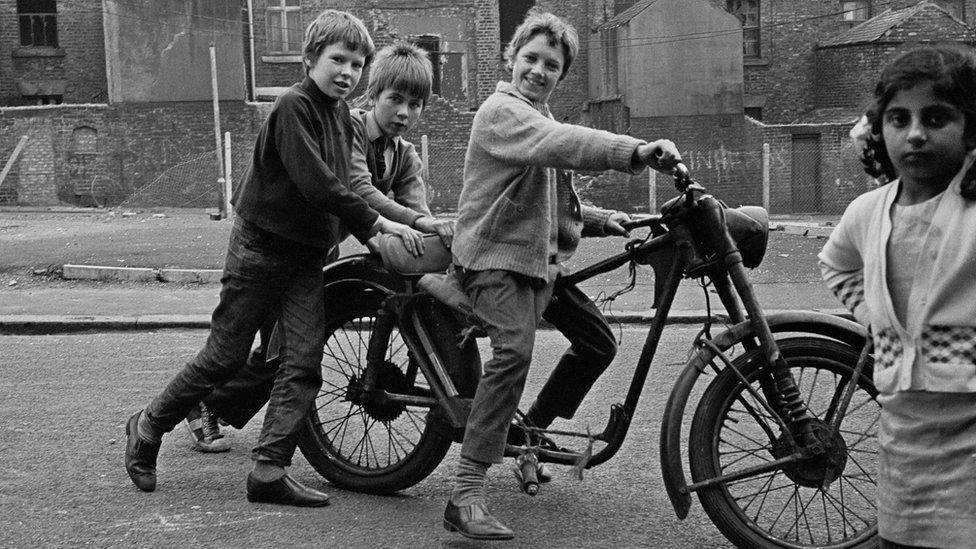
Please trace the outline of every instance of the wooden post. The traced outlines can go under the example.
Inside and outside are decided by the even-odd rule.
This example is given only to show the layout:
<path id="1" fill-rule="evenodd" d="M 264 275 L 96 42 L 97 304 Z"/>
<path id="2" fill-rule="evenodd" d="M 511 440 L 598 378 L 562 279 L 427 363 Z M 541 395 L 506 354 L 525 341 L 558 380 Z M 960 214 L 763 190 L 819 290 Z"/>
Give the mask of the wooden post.
<path id="1" fill-rule="evenodd" d="M 224 195 L 226 190 L 224 188 L 226 180 L 224 170 L 224 164 L 222 152 L 219 107 L 219 99 L 216 66 L 215 46 L 212 41 L 209 48 L 210 58 L 213 107 L 214 115 L 214 134 L 215 138 L 218 173 L 219 196 L 222 197 L 219 203 L 221 218 L 226 215 Z"/>
<path id="2" fill-rule="evenodd" d="M 24 148 L 29 138 L 27 135 L 23 135 L 15 147 L 11 155 L 0 173 L 0 184 L 2 184 L 8 174 Z"/>
<path id="3" fill-rule="evenodd" d="M 227 131 L 224 135 L 224 152 L 225 176 L 224 195 L 225 217 L 230 218 L 233 216 L 231 200 L 233 186 L 232 171 L 232 159 L 231 132 Z"/>
<path id="4" fill-rule="evenodd" d="M 648 167 L 648 188 L 649 210 L 649 214 L 655 214 L 657 211 L 656 186 L 656 170 Z"/>
<path id="5" fill-rule="evenodd" d="M 422 177 L 426 185 L 429 185 L 429 159 L 428 140 L 428 136 L 425 134 L 421 136 L 422 173 Z"/>
<path id="6" fill-rule="evenodd" d="M 762 150 L 762 196 L 763 208 L 770 214 L 770 147 L 768 143 L 764 143 Z"/>

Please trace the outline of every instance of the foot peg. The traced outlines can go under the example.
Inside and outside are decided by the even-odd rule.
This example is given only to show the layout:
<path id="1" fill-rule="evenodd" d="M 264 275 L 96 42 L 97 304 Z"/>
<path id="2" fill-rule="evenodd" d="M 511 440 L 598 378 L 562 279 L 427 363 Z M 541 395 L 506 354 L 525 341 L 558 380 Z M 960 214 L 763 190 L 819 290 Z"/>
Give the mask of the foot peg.
<path id="1" fill-rule="evenodd" d="M 519 482 L 520 488 L 523 492 L 531 496 L 538 494 L 540 481 L 538 477 L 539 462 L 534 451 L 526 450 L 521 453 L 516 459 L 516 464 L 514 468 L 515 475 Z"/>

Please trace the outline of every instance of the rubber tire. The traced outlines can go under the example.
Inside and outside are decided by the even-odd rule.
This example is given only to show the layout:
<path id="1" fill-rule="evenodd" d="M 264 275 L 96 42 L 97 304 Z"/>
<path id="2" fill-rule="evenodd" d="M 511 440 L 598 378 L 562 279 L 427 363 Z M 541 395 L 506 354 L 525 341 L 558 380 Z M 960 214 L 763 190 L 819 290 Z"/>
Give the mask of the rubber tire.
<path id="1" fill-rule="evenodd" d="M 417 484 L 433 472 L 443 459 L 452 444 L 452 431 L 439 414 L 427 412 L 422 419 L 425 425 L 412 449 L 392 462 L 376 467 L 358 465 L 334 445 L 331 435 L 322 428 L 323 422 L 337 419 L 320 417 L 319 399 L 309 415 L 299 438 L 299 449 L 316 471 L 336 486 L 353 491 L 377 494 L 390 494 Z M 457 344 L 460 325 L 451 313 L 441 304 L 428 300 L 422 304 L 430 335 L 453 380 L 462 396 L 472 396 L 478 380 L 469 368 L 476 367 L 480 376 L 480 359 L 477 348 L 473 341 L 461 349 Z M 329 306 L 325 328 L 327 336 L 326 349 L 337 331 L 352 320 L 374 317 L 381 306 L 383 294 L 366 288 L 354 289 L 345 284 L 337 290 L 326 287 L 326 302 Z M 361 406 L 347 403 L 346 415 L 366 418 L 367 412 Z M 357 371 L 358 376 L 365 367 L 365 349 L 363 349 Z M 323 376 L 335 375 L 326 368 L 327 355 L 323 359 Z M 328 390 L 329 383 L 323 383 L 323 390 Z M 373 337 L 372 332 L 362 340 Z M 417 376 L 424 377 L 418 368 Z"/>
<path id="2" fill-rule="evenodd" d="M 756 531 L 760 528 L 735 501 L 724 484 L 698 490 L 698 497 L 707 515 L 725 537 L 740 547 L 758 548 L 775 547 L 838 547 L 865 548 L 878 546 L 876 514 L 870 515 L 875 521 L 844 540 L 817 546 L 817 541 L 781 539 L 767 531 L 765 536 Z M 689 438 L 689 457 L 693 482 L 699 482 L 717 476 L 721 467 L 719 463 L 719 445 L 721 441 L 723 420 L 730 405 L 736 403 L 735 396 L 745 392 L 738 376 L 730 368 L 725 368 L 708 386 L 704 392 L 694 417 Z M 815 368 L 820 372 L 824 371 L 850 374 L 857 362 L 859 351 L 836 341 L 813 337 L 794 337 L 778 341 L 781 352 L 790 364 L 795 376 L 797 367 Z M 761 357 L 761 350 L 757 348 L 745 352 L 733 361 L 747 379 L 753 380 L 764 363 Z M 870 362 L 868 368 L 862 375 L 849 410 L 866 397 L 876 401 L 877 392 L 870 378 Z M 798 486 L 780 471 L 786 485 Z M 866 444 L 877 450 L 877 436 Z M 872 416 L 874 408 L 867 404 L 867 418 Z M 745 427 L 735 424 L 729 429 L 734 432 Z M 836 403 L 838 390 L 834 392 L 829 402 Z M 845 472 L 851 471 L 855 464 L 848 462 Z M 875 492 L 871 490 L 863 496 L 873 498 Z M 869 467 L 865 467 L 870 475 L 876 472 Z M 812 412 L 818 414 L 822 406 Z M 832 486 L 843 481 L 835 480 Z M 806 400 L 807 395 L 800 390 Z M 845 424 L 850 416 L 845 416 Z"/>

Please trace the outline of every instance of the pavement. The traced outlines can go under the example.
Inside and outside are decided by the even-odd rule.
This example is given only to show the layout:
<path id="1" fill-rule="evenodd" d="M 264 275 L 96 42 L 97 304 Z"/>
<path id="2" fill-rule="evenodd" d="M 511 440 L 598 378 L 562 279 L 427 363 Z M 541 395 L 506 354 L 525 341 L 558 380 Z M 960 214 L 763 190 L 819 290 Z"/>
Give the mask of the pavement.
<path id="1" fill-rule="evenodd" d="M 0 334 L 42 334 L 88 331 L 143 331 L 169 328 L 208 329 L 210 324 L 210 315 L 218 302 L 220 269 L 206 267 L 215 263 L 214 252 L 208 250 L 209 259 L 185 261 L 196 265 L 189 268 L 171 265 L 142 267 L 76 263 L 49 264 L 46 268 L 53 276 L 9 276 L 0 280 Z M 762 273 L 762 265 L 753 280 L 758 298 L 767 312 L 808 309 L 849 317 L 815 275 L 781 275 L 782 267 L 772 267 L 777 273 Z M 721 317 L 704 309 L 703 291 L 709 294 L 711 306 L 720 311 L 721 306 L 713 291 L 700 289 L 696 281 L 688 280 L 681 284 L 669 317 L 671 323 L 700 323 L 710 317 L 720 321 Z M 651 277 L 642 276 L 635 292 L 621 297 L 604 311 L 619 323 L 647 323 L 655 311 L 644 306 L 650 301 Z M 830 220 L 774 219 L 770 228 L 797 239 L 829 236 Z M 580 286 L 592 297 L 609 294 L 626 284 L 626 271 L 622 268 L 617 275 Z M 770 259 L 767 251 L 767 263 L 810 263 L 812 251 L 822 246 L 822 241 L 805 246 L 802 254 L 779 253 Z M 128 249 L 137 249 L 138 233 L 127 229 Z M 356 242 L 343 244 L 345 254 L 361 251 Z M 95 247 L 96 236 L 81 235 L 79 239 Z M 43 257 L 43 245 L 25 247 Z M 209 247 L 220 249 L 220 234 Z M 110 255 L 91 253 L 92 258 L 106 258 Z M 16 215 L 29 217 L 30 213 L 18 209 Z M 607 253 L 604 247 L 592 253 Z M 207 239 L 196 236 L 197 242 Z M 116 255 L 126 257 L 120 250 Z"/>

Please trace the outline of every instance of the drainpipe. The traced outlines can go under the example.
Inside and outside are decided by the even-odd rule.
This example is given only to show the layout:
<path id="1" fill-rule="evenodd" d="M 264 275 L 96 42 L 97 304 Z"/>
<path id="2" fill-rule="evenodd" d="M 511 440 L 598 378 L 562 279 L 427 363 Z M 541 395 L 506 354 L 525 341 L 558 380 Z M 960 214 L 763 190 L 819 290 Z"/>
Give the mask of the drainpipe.
<path id="1" fill-rule="evenodd" d="M 247 0 L 248 20 L 248 29 L 250 64 L 250 83 L 249 96 L 251 101 L 256 101 L 256 75 L 254 38 L 253 7 L 252 0 Z"/>

